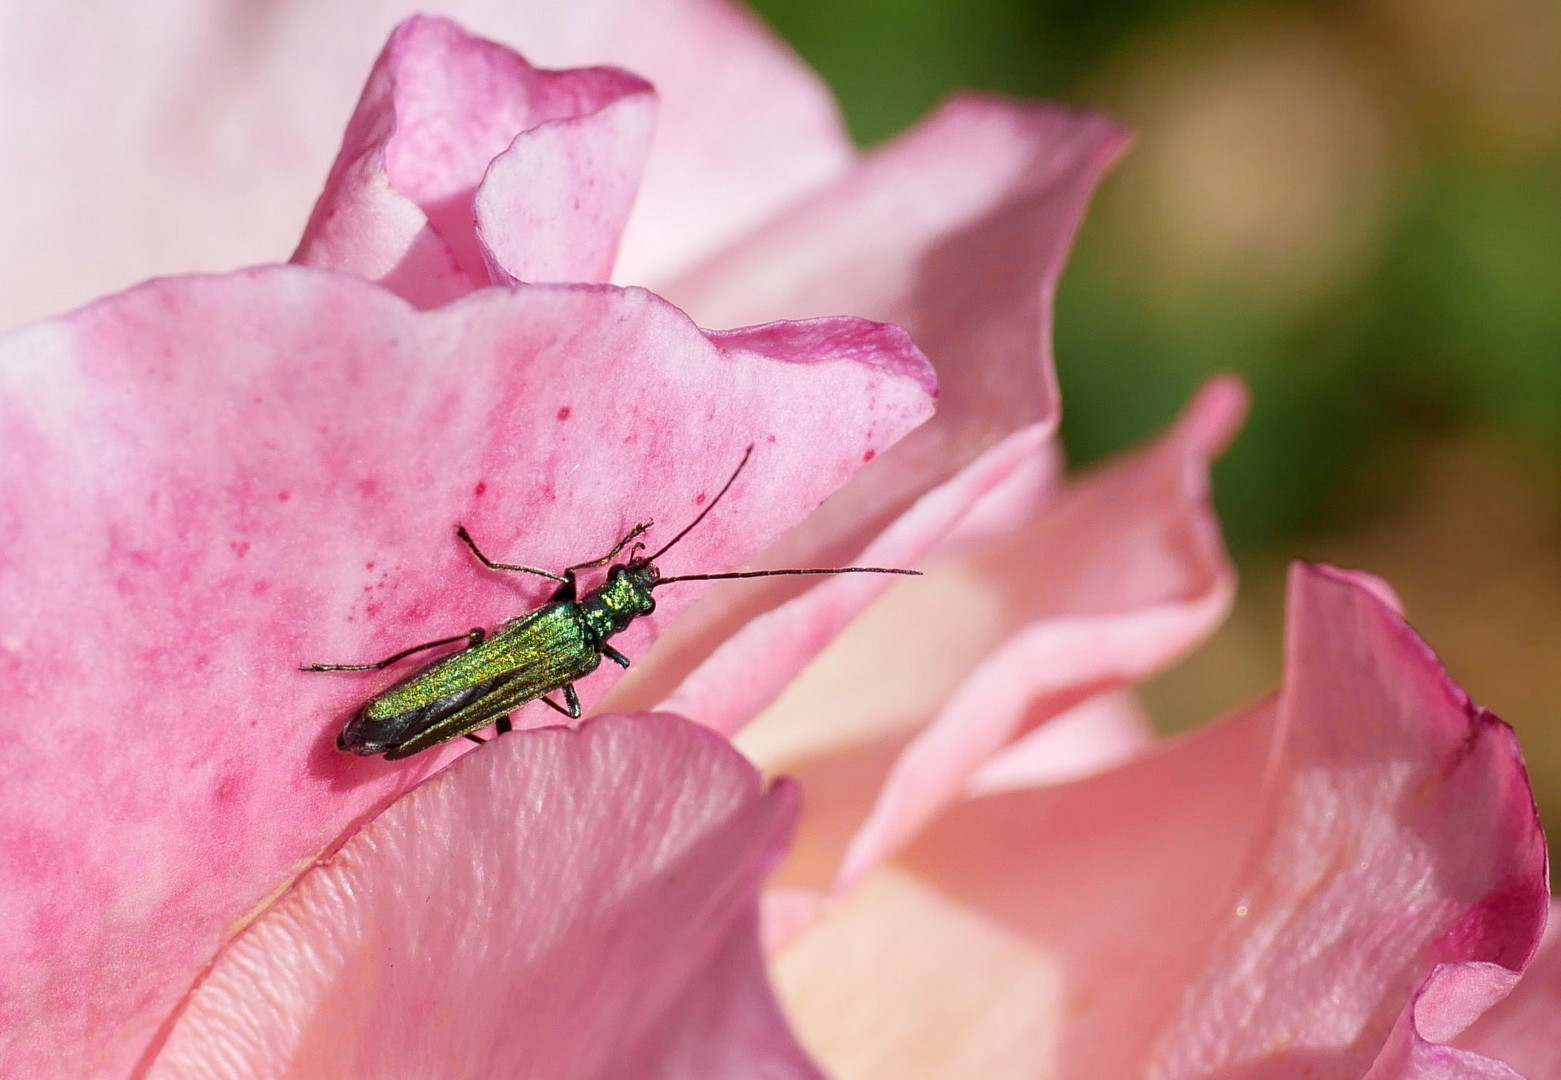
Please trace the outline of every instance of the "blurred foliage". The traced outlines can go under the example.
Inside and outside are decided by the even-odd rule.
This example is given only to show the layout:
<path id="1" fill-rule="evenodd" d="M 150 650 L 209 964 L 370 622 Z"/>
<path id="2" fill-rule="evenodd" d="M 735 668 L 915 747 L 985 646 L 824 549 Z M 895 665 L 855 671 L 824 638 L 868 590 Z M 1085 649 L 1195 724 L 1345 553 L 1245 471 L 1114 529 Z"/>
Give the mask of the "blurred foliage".
<path id="1" fill-rule="evenodd" d="M 1144 688 L 1156 717 L 1171 730 L 1258 693 L 1277 679 L 1285 560 L 1297 554 L 1366 566 L 1399 589 L 1409 614 L 1471 695 L 1517 725 L 1551 835 L 1561 833 L 1561 135 L 1561 8 L 1554 0 L 1335 0 L 1325 3 L 1239 4 L 1221 0 L 754 0 L 755 6 L 834 87 L 855 138 L 870 146 L 908 127 L 957 86 L 1101 107 L 1137 132 L 1137 144 L 1097 197 L 1060 290 L 1056 334 L 1066 442 L 1073 462 L 1086 464 L 1159 430 L 1204 377 L 1222 369 L 1241 373 L 1255 393 L 1252 420 L 1215 472 L 1216 503 L 1244 579 L 1234 618 L 1192 661 Z"/>
<path id="2" fill-rule="evenodd" d="M 1244 436 L 1220 467 L 1217 489 L 1223 519 L 1237 554 L 1326 530 L 1342 473 L 1351 462 L 1399 439 L 1448 434 L 1479 423 L 1518 432 L 1561 454 L 1561 141 L 1525 161 L 1474 150 L 1441 128 L 1445 102 L 1413 75 L 1414 62 L 1383 28 L 1378 8 L 1335 4 L 1256 7 L 1222 0 L 885 0 L 757 0 L 755 6 L 834 87 L 856 139 L 869 146 L 907 127 L 955 87 L 986 89 L 1105 107 L 1141 130 L 1156 121 L 1131 101 L 1133 68 L 1153 69 L 1158 42 L 1173 42 L 1188 27 L 1234 22 L 1219 47 L 1292 17 L 1353 43 L 1375 75 L 1388 82 L 1400 165 L 1365 263 L 1340 288 L 1286 302 L 1260 302 L 1244 294 L 1240 273 L 1216 274 L 1173 297 L 1165 297 L 1132 265 L 1141 253 L 1104 235 L 1134 229 L 1145 208 L 1113 204 L 1111 181 L 1078 246 L 1058 303 L 1057 352 L 1067 411 L 1063 432 L 1074 460 L 1082 464 L 1148 435 L 1171 417 L 1199 380 L 1218 370 L 1237 370 L 1254 386 L 1256 411 Z"/>

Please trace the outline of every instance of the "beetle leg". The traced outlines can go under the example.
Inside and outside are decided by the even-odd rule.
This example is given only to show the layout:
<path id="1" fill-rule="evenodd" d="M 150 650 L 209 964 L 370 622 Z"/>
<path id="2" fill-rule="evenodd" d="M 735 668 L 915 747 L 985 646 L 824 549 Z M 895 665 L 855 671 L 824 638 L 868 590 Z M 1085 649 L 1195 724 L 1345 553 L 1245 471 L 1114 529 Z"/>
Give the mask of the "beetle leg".
<path id="1" fill-rule="evenodd" d="M 457 525 L 456 534 L 468 547 L 479 561 L 489 570 L 528 573 L 561 582 L 567 579 L 563 576 L 540 568 L 524 565 L 495 562 L 482 552 L 463 525 Z"/>
<path id="2" fill-rule="evenodd" d="M 578 720 L 582 714 L 582 709 L 578 696 L 572 683 L 567 683 L 562 687 L 566 705 L 560 705 L 547 696 L 542 696 L 540 700 L 562 714 L 573 720 Z"/>
<path id="3" fill-rule="evenodd" d="M 496 734 L 505 734 L 513 731 L 511 717 L 508 713 L 498 718 L 495 724 L 495 728 Z"/>
<path id="4" fill-rule="evenodd" d="M 467 733 L 464 737 L 480 745 L 486 742 L 482 737 L 472 733 Z"/>
<path id="5" fill-rule="evenodd" d="M 485 631 L 480 627 L 475 627 L 466 633 L 423 643 L 403 650 L 378 662 L 366 664 L 313 664 L 301 666 L 300 670 L 313 672 L 381 670 L 415 653 L 464 640 L 469 648 L 480 644 L 485 638 Z"/>
<path id="6" fill-rule="evenodd" d="M 626 670 L 630 665 L 630 659 L 609 645 L 603 644 L 600 648 L 600 653 Z"/>
<path id="7" fill-rule="evenodd" d="M 605 565 L 620 553 L 626 546 L 645 532 L 652 526 L 653 522 L 643 522 L 637 524 L 615 544 L 613 548 L 604 555 L 592 560 L 569 567 L 569 571 L 598 567 Z"/>

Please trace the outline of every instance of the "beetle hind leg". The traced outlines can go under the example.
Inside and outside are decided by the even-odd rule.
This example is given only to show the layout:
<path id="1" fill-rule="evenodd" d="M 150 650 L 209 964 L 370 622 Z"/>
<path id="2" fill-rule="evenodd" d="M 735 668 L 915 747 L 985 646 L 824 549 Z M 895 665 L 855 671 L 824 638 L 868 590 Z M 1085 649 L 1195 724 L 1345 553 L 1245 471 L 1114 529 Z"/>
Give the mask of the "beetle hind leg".
<path id="1" fill-rule="evenodd" d="M 543 696 L 539 699 L 558 712 L 573 720 L 578 720 L 582 715 L 582 707 L 573 683 L 565 683 L 562 689 L 565 699 L 566 705 L 560 705 L 547 696 Z"/>
<path id="2" fill-rule="evenodd" d="M 419 644 L 403 650 L 377 662 L 365 664 L 315 664 L 303 665 L 299 670 L 313 672 L 380 670 L 416 653 L 465 640 L 467 648 L 475 647 L 485 641 L 485 631 L 480 627 L 475 627 L 466 633 Z"/>

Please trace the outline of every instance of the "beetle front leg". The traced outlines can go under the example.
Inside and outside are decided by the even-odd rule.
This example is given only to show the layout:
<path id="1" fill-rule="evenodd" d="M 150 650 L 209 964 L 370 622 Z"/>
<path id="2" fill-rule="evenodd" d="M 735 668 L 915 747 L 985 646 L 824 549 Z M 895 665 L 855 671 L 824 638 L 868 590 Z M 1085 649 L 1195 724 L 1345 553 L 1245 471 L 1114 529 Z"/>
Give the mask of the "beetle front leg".
<path id="1" fill-rule="evenodd" d="M 603 644 L 600 648 L 601 654 L 618 665 L 625 669 L 629 668 L 630 662 L 629 658 L 609 645 Z"/>
<path id="2" fill-rule="evenodd" d="M 567 569 L 573 571 L 604 566 L 614 558 L 627 546 L 650 528 L 655 523 L 651 522 L 642 522 L 637 524 L 616 543 L 607 553 L 592 560 L 576 564 Z"/>

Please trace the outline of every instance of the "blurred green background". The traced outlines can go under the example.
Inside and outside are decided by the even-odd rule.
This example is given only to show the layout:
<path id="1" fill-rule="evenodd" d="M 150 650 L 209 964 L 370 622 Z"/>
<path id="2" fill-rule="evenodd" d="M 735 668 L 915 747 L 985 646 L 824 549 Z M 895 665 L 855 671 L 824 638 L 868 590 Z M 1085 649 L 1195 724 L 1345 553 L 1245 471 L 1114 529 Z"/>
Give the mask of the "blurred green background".
<path id="1" fill-rule="evenodd" d="M 1398 588 L 1410 617 L 1473 697 L 1518 727 L 1550 836 L 1561 839 L 1561 4 L 1553 0 L 1379 0 L 1262 4 L 1205 0 L 753 0 L 757 8 L 834 87 L 858 142 L 870 146 L 907 127 L 956 86 L 1099 106 L 1134 128 L 1138 142 L 1098 196 L 1060 290 L 1056 347 L 1065 405 L 1064 437 L 1075 464 L 1085 464 L 1151 434 L 1173 415 L 1202 378 L 1221 369 L 1240 372 L 1255 391 L 1249 426 L 1215 472 L 1217 504 L 1243 579 L 1231 622 L 1190 661 L 1146 687 L 1144 697 L 1166 730 L 1179 729 L 1259 694 L 1278 680 L 1284 563 L 1296 555 L 1367 567 Z"/>

